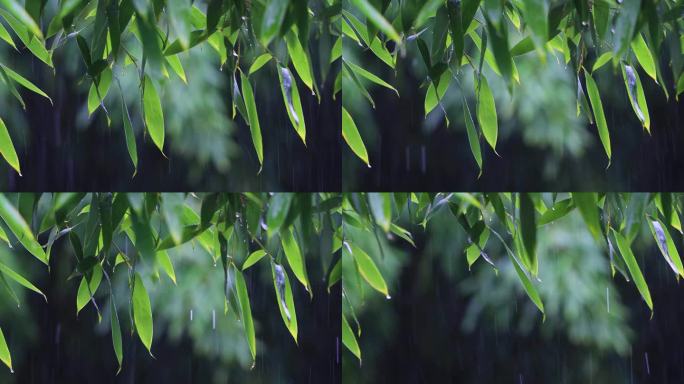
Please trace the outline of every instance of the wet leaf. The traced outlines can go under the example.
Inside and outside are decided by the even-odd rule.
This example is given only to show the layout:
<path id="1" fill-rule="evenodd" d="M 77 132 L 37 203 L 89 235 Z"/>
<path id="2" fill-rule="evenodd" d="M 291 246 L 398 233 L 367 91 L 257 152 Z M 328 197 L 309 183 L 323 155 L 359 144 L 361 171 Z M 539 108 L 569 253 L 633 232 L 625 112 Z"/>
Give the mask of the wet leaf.
<path id="1" fill-rule="evenodd" d="M 10 45 L 16 50 L 17 50 L 17 48 L 11 36 L 5 27 L 0 22 L 0 39 L 4 40 L 6 42 Z"/>
<path id="2" fill-rule="evenodd" d="M 0 361 L 1 361 L 9 368 L 11 372 L 13 372 L 12 363 L 10 352 L 8 348 L 2 328 L 0 328 Z"/>
<path id="3" fill-rule="evenodd" d="M 151 348 L 153 336 L 153 324 L 150 300 L 142 279 L 138 273 L 135 273 L 134 278 L 134 282 L 132 290 L 132 303 L 135 328 L 140 339 L 150 354 L 151 356 Z"/>
<path id="4" fill-rule="evenodd" d="M 360 274 L 369 285 L 386 297 L 389 297 L 388 289 L 385 281 L 383 277 L 372 258 L 364 251 L 351 243 L 348 243 L 349 247 L 343 247 L 343 252 L 349 252 L 353 258 Z"/>
<path id="5" fill-rule="evenodd" d="M 81 280 L 77 293 L 77 316 L 80 312 L 88 303 L 95 294 L 101 283 L 103 275 L 103 271 L 102 267 L 97 263 L 93 268 L 91 273 L 89 275 L 91 276 L 84 276 Z"/>
<path id="6" fill-rule="evenodd" d="M 172 263 L 167 252 L 163 250 L 155 253 L 155 260 L 157 265 L 160 266 L 165 273 L 174 284 L 176 284 L 176 277 L 174 268 Z"/>
<path id="7" fill-rule="evenodd" d="M 263 53 L 255 59 L 249 69 L 249 75 L 250 75 L 256 72 L 260 69 L 272 59 L 272 56 L 268 53 Z"/>
<path id="8" fill-rule="evenodd" d="M 291 123 L 304 144 L 306 145 L 306 127 L 299 93 L 296 82 L 291 73 L 286 67 L 279 67 L 279 72 L 280 86 L 284 101 L 286 110 Z"/>
<path id="9" fill-rule="evenodd" d="M 144 81 L 143 102 L 144 118 L 146 126 L 152 140 L 159 150 L 163 153 L 164 138 L 165 134 L 163 111 L 159 97 L 152 81 L 148 75 L 145 75 Z"/>
<path id="10" fill-rule="evenodd" d="M 375 84 L 393 91 L 399 96 L 398 91 L 392 86 L 374 74 L 347 60 L 344 60 L 345 64 L 356 74 L 360 76 L 365 78 Z"/>
<path id="11" fill-rule="evenodd" d="M 278 307 L 283 321 L 297 344 L 298 338 L 298 327 L 296 314 L 290 282 L 286 271 L 282 266 L 272 261 L 271 264 L 272 276 Z"/>
<path id="12" fill-rule="evenodd" d="M 0 272 L 24 287 L 40 295 L 47 301 L 45 294 L 28 280 L 10 268 L 6 265 L 0 262 Z"/>
<path id="13" fill-rule="evenodd" d="M 427 116 L 439 103 L 446 93 L 452 80 L 451 72 L 447 70 L 441 74 L 438 83 L 437 88 L 437 92 L 435 92 L 435 87 L 434 82 L 430 82 L 426 93 L 424 106 L 425 110 L 425 116 Z"/>
<path id="14" fill-rule="evenodd" d="M 560 201 L 557 201 L 551 208 L 544 212 L 537 222 L 537 225 L 540 226 L 550 223 L 559 219 L 563 217 L 569 213 L 574 207 L 572 199 L 568 198 Z"/>
<path id="15" fill-rule="evenodd" d="M 594 72 L 599 69 L 603 66 L 608 62 L 610 61 L 613 56 L 613 52 L 607 51 L 609 52 L 605 52 L 598 57 L 595 62 L 592 68 L 592 72 Z"/>
<path id="16" fill-rule="evenodd" d="M 309 57 L 307 51 L 301 44 L 300 40 L 295 32 L 292 30 L 286 34 L 286 42 L 289 55 L 293 65 L 302 82 L 313 92 L 314 88 L 311 67 Z"/>
<path id="17" fill-rule="evenodd" d="M 622 65 L 622 72 L 624 81 L 630 101 L 630 103 L 637 117 L 645 129 L 650 132 L 650 118 L 641 82 L 637 73 L 630 65 Z"/>
<path id="18" fill-rule="evenodd" d="M 123 354 L 122 339 L 120 325 L 117 310 L 114 304 L 113 297 L 112 295 L 110 314 L 111 325 L 112 341 L 114 350 L 119 366 L 117 371 L 117 375 L 121 372 L 122 366 Z"/>
<path id="19" fill-rule="evenodd" d="M 135 176 L 137 172 L 138 159 L 137 152 L 137 148 L 136 141 L 132 126 L 129 112 L 122 95 L 122 104 L 123 124 L 126 143 L 127 148 L 129 156 L 133 164 L 134 168 L 133 176 Z"/>
<path id="20" fill-rule="evenodd" d="M 613 51 L 615 55 L 613 59 L 616 62 L 621 59 L 629 46 L 632 40 L 636 23 L 640 8 L 641 0 L 633 0 L 629 1 L 625 1 L 620 4 L 616 18 L 614 30 L 614 47 Z"/>
<path id="21" fill-rule="evenodd" d="M 289 265 L 296 278 L 302 283 L 307 291 L 312 294 L 310 285 L 307 274 L 305 261 L 298 244 L 293 233 L 292 228 L 288 228 L 288 229 L 280 231 L 281 243 Z"/>
<path id="22" fill-rule="evenodd" d="M 48 95 L 35 85 L 31 82 L 5 65 L 0 64 L 0 67 L 2 67 L 8 76 L 25 88 L 31 91 L 48 99 L 52 103 L 51 99 Z"/>
<path id="23" fill-rule="evenodd" d="M 367 150 L 365 146 L 354 121 L 349 113 L 343 106 L 342 108 L 342 133 L 345 140 L 354 153 L 370 167 Z"/>
<path id="24" fill-rule="evenodd" d="M 36 22 L 29 14 L 23 6 L 18 2 L 14 0 L 0 0 L 0 4 L 15 18 L 24 26 L 25 26 L 30 33 L 34 35 L 41 40 L 43 39 L 43 35 L 40 28 Z"/>
<path id="25" fill-rule="evenodd" d="M 260 249 L 251 253 L 245 261 L 242 267 L 243 272 L 244 271 L 259 261 L 267 254 L 265 250 L 261 249 Z"/>
<path id="26" fill-rule="evenodd" d="M 644 70 L 653 80 L 657 82 L 656 64 L 651 52 L 646 43 L 641 33 L 637 33 L 635 38 L 631 44 L 632 49 L 640 65 Z"/>
<path id="27" fill-rule="evenodd" d="M 169 55 L 164 57 L 167 64 L 173 71 L 183 82 L 187 84 L 187 78 L 182 64 L 178 55 Z"/>
<path id="28" fill-rule="evenodd" d="M 496 147 L 498 131 L 497 115 L 494 98 L 487 81 L 486 77 L 482 75 L 477 85 L 478 100 L 477 109 L 477 119 L 484 136 L 486 140 L 494 151 L 496 151 Z"/>
<path id="29" fill-rule="evenodd" d="M 579 192 L 571 194 L 574 203 L 580 212 L 589 230 L 595 239 L 599 240 L 602 238 L 599 217 L 599 213 L 597 205 L 597 194 L 592 192 Z"/>
<path id="30" fill-rule="evenodd" d="M 594 116 L 594 120 L 596 124 L 600 138 L 609 161 L 610 166 L 611 154 L 611 148 L 610 137 L 603 109 L 602 103 L 598 89 L 591 75 L 585 70 L 585 79 L 587 90 Z"/>
<path id="31" fill-rule="evenodd" d="M 545 315 L 544 306 L 540 296 L 536 288 L 532 283 L 532 282 L 518 262 L 513 255 L 509 251 L 509 255 L 511 259 L 519 278 L 523 285 L 523 287 L 528 296 L 541 312 Z"/>
<path id="32" fill-rule="evenodd" d="M 342 341 L 345 347 L 354 354 L 359 361 L 361 361 L 361 351 L 359 346 L 355 335 L 344 315 L 342 317 Z"/>
<path id="33" fill-rule="evenodd" d="M 349 0 L 366 18 L 366 20 L 374 25 L 388 37 L 398 43 L 402 41 L 395 29 L 376 8 L 367 0 Z"/>
<path id="34" fill-rule="evenodd" d="M 368 193 L 368 202 L 370 206 L 371 212 L 376 223 L 386 232 L 388 232 L 390 228 L 392 216 L 391 195 L 387 193 Z"/>
<path id="35" fill-rule="evenodd" d="M 478 178 L 482 173 L 482 157 L 479 136 L 477 132 L 469 109 L 464 98 L 464 117 L 467 134 L 471 152 L 477 164 L 479 169 Z"/>
<path id="36" fill-rule="evenodd" d="M 109 90 L 111 84 L 112 76 L 112 72 L 110 68 L 106 68 L 99 76 L 99 82 L 96 88 L 94 81 L 91 86 L 88 95 L 88 112 L 90 116 L 101 104 L 105 98 Z"/>
<path id="37" fill-rule="evenodd" d="M 653 305 L 649 289 L 638 264 L 633 254 L 630 246 L 626 239 L 618 232 L 613 229 L 612 231 L 614 235 L 621 255 L 626 264 L 630 274 L 638 290 L 652 312 L 653 310 Z"/>
<path id="38" fill-rule="evenodd" d="M 679 276 L 684 276 L 684 267 L 682 264 L 679 253 L 671 236 L 666 226 L 659 220 L 654 220 L 648 220 L 650 229 L 663 256 L 672 270 Z"/>
<path id="39" fill-rule="evenodd" d="M 540 45 L 545 43 L 548 39 L 548 24 L 547 20 L 548 8 L 548 4 L 546 0 L 524 0 L 524 18 L 527 25 L 533 33 L 535 43 Z"/>
<path id="40" fill-rule="evenodd" d="M 246 337 L 249 347 L 252 359 L 254 361 L 256 357 L 256 344 L 254 323 L 253 322 L 249 297 L 245 281 L 241 271 L 234 267 L 237 294 L 240 305 L 242 322 L 243 324 Z"/>
<path id="41" fill-rule="evenodd" d="M 263 148 L 260 124 L 259 123 L 259 117 L 257 112 L 255 99 L 251 85 L 247 77 L 241 73 L 241 80 L 243 97 L 247 112 L 252 140 L 257 156 L 260 167 L 259 173 L 263 164 Z"/>
<path id="42" fill-rule="evenodd" d="M 0 194 L 0 216 L 11 231 L 24 247 L 28 251 L 38 259 L 47 265 L 48 261 L 45 253 L 42 247 L 37 241 L 29 226 L 19 212 L 4 194 Z"/>
<path id="43" fill-rule="evenodd" d="M 270 237 L 279 232 L 288 214 L 292 200 L 294 195 L 290 193 L 277 193 L 270 199 L 266 217 L 266 221 L 268 230 L 268 236 Z"/>
<path id="44" fill-rule="evenodd" d="M 537 257 L 536 253 L 537 235 L 536 214 L 534 204 L 529 193 L 522 193 L 519 195 L 520 203 L 520 227 L 521 237 L 530 266 L 534 275 L 537 275 Z"/>
<path id="45" fill-rule="evenodd" d="M 30 29 L 22 22 L 3 9 L 0 9 L 0 15 L 6 20 L 10 27 L 15 33 L 26 47 L 30 50 L 33 55 L 46 64 L 51 67 L 53 67 L 52 58 L 52 53 L 45 48 L 43 40 L 40 38 L 35 38 Z M 9 1 L 7 0 L 0 0 L 1 1 Z"/>
<path id="46" fill-rule="evenodd" d="M 17 172 L 21 177 L 21 171 L 19 162 L 17 154 L 7 128 L 3 120 L 0 117 L 0 153 L 3 157 Z"/>

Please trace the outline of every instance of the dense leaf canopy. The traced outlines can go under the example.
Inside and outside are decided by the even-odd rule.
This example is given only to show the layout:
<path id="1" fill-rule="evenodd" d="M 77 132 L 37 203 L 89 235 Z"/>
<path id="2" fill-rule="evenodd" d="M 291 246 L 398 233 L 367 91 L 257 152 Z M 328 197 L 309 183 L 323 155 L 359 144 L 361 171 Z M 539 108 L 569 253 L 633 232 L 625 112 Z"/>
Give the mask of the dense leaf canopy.
<path id="1" fill-rule="evenodd" d="M 424 94 L 424 115 L 441 110 L 448 126 L 449 122 L 442 100 L 450 87 L 458 87 L 462 93 L 473 93 L 477 105 L 469 107 L 467 98 L 463 97 L 464 122 L 474 160 L 482 172 L 481 136 L 493 152 L 497 150 L 498 127 L 497 108 L 489 83 L 493 76 L 502 77 L 510 94 L 514 95 L 520 83 L 536 80 L 521 77 L 515 63 L 524 55 L 535 55 L 540 66 L 548 60 L 563 62 L 571 69 L 576 82 L 576 110 L 595 125 L 609 163 L 612 155 L 610 134 L 619 127 L 609 127 L 605 117 L 600 89 L 594 79 L 596 71 L 605 71 L 612 66 L 614 72 L 621 73 L 629 103 L 642 127 L 650 134 L 651 128 L 649 111 L 642 81 L 653 81 L 667 97 L 678 97 L 684 90 L 684 47 L 681 43 L 681 30 L 684 26 L 684 7 L 680 1 L 546 0 L 483 1 L 479 0 L 450 1 L 440 0 L 349 0 L 343 7 L 343 32 L 347 40 L 343 62 L 343 90 L 360 93 L 375 107 L 369 86 L 383 87 L 398 93 L 393 83 L 351 61 L 363 56 L 396 70 L 399 61 L 421 61 L 424 65 L 422 84 L 426 90 Z M 365 145 L 354 122 L 354 107 L 344 100 L 344 111 L 349 117 L 342 122 L 347 143 L 359 158 L 370 165 Z M 474 89 L 465 89 L 471 82 Z"/>
<path id="2" fill-rule="evenodd" d="M 399 220 L 425 228 L 440 211 L 450 211 L 456 230 L 465 231 L 469 244 L 455 256 L 465 255 L 468 268 L 481 259 L 497 272 L 499 263 L 511 262 L 524 291 L 544 317 L 545 311 L 538 287 L 542 282 L 538 280 L 539 264 L 544 262 L 545 256 L 537 253 L 537 234 L 540 227 L 550 224 L 574 211 L 580 212 L 588 231 L 609 259 L 613 278 L 619 273 L 629 284 L 633 283 L 651 313 L 655 310 L 647 282 L 632 249 L 632 243 L 647 226 L 665 261 L 677 278 L 684 277 L 684 268 L 676 244 L 682 240 L 683 231 L 681 221 L 684 205 L 681 194 L 665 193 L 578 193 L 475 193 L 359 193 L 345 195 L 342 207 L 344 238 L 342 258 L 343 266 L 343 344 L 360 360 L 361 352 L 357 339 L 361 334 L 361 326 L 356 319 L 354 306 L 362 303 L 352 301 L 347 293 L 351 288 L 362 293 L 366 284 L 387 298 L 391 298 L 391 292 L 378 265 L 386 261 L 380 236 L 395 237 L 414 246 L 412 232 L 398 225 Z M 377 241 L 377 247 L 363 249 L 349 233 L 351 228 L 373 235 Z M 488 255 L 491 242 L 499 243 L 505 250 L 507 261 Z M 349 323 L 356 323 L 356 333 Z"/>
<path id="3" fill-rule="evenodd" d="M 150 282 L 158 280 L 161 273 L 176 283 L 176 274 L 169 251 L 185 243 L 195 243 L 212 257 L 214 265 L 223 267 L 224 314 L 242 323 L 252 359 L 256 359 L 256 332 L 252 316 L 249 289 L 242 271 L 260 266 L 269 270 L 273 281 L 275 305 L 279 310 L 285 325 L 296 343 L 298 337 L 297 306 L 293 298 L 293 289 L 299 284 L 312 295 L 307 264 L 320 261 L 324 275 L 312 277 L 327 281 L 329 289 L 341 279 L 341 259 L 333 256 L 341 245 L 340 196 L 335 194 L 234 194 L 216 193 L 194 194 L 168 193 L 68 193 L 46 194 L 21 193 L 0 195 L 0 239 L 19 249 L 23 248 L 45 265 L 48 272 L 51 264 L 53 246 L 59 241 L 68 241 L 73 250 L 73 273 L 68 277 L 81 280 L 75 300 L 77 313 L 91 304 L 101 321 L 103 301 L 109 306 L 113 346 L 120 368 L 124 360 L 121 334 L 123 325 L 129 324 L 149 353 L 153 353 L 153 312 L 148 291 Z M 46 298 L 45 293 L 19 272 L 0 260 L 0 283 L 20 305 L 13 287 L 15 283 Z M 116 297 L 112 284 L 113 275 L 126 272 L 128 281 L 128 297 Z M 12 369 L 11 356 L 3 333 L 12 331 L 0 328 L 0 360 Z"/>

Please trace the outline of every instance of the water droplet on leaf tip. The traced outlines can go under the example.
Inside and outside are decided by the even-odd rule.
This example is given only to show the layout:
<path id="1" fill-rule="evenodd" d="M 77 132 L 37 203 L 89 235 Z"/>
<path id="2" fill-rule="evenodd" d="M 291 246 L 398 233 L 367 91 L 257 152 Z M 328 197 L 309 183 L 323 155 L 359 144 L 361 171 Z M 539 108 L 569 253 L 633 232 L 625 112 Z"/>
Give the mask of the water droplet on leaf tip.
<path id="1" fill-rule="evenodd" d="M 388 293 L 388 295 L 386 295 L 386 299 L 389 300 L 391 299 L 391 297 Z"/>

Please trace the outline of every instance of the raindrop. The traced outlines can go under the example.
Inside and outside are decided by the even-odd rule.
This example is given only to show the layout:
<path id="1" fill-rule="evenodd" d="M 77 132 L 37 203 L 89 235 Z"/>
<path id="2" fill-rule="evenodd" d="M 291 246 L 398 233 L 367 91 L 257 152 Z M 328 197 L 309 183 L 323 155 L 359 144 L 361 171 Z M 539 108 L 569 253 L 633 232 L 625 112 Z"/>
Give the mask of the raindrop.
<path id="1" fill-rule="evenodd" d="M 192 308 L 189 312 L 189 315 L 190 321 L 193 321 L 193 312 Z"/>
<path id="2" fill-rule="evenodd" d="M 646 351 L 644 354 L 646 369 L 648 375 L 650 375 L 650 366 L 648 357 L 648 353 Z"/>
<path id="3" fill-rule="evenodd" d="M 421 148 L 421 171 L 424 175 L 426 172 L 426 149 L 425 145 L 422 145 Z"/>
<path id="4" fill-rule="evenodd" d="M 609 287 L 606 287 L 606 298 L 607 308 L 607 312 L 610 313 L 610 300 L 609 291 Z"/>
<path id="5" fill-rule="evenodd" d="M 388 293 L 388 295 L 386 295 L 386 299 L 389 300 L 391 299 L 391 297 Z"/>
<path id="6" fill-rule="evenodd" d="M 212 309 L 212 330 L 215 330 L 216 328 L 216 313 L 214 309 Z"/>

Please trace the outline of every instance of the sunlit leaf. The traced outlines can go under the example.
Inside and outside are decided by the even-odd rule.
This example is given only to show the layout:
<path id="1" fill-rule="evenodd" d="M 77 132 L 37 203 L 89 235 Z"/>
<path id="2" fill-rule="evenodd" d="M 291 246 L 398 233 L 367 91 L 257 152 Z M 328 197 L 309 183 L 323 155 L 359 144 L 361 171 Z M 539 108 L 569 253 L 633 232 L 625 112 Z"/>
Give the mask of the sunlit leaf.
<path id="1" fill-rule="evenodd" d="M 93 268 L 89 278 L 85 276 L 82 278 L 77 292 L 77 315 L 84 308 L 95 294 L 102 280 L 103 275 L 103 271 L 101 266 L 98 264 Z"/>
<path id="2" fill-rule="evenodd" d="M 370 167 L 367 150 L 365 146 L 354 121 L 349 113 L 343 106 L 342 108 L 342 135 L 346 142 L 355 154 Z"/>
<path id="3" fill-rule="evenodd" d="M 387 297 L 389 297 L 387 285 L 383 277 L 372 258 L 364 251 L 353 244 L 347 243 L 349 247 L 343 247 L 343 252 L 349 252 L 353 258 L 360 274 L 369 285 L 382 294 Z"/>
<path id="4" fill-rule="evenodd" d="M 3 157 L 17 172 L 21 177 L 21 171 L 19 162 L 17 154 L 7 128 L 3 120 L 0 117 L 0 153 Z"/>
<path id="5" fill-rule="evenodd" d="M 10 352 L 6 342 L 4 334 L 2 330 L 2 328 L 0 328 L 0 361 L 1 361 L 9 368 L 11 372 L 13 372 L 12 363 Z"/>
<path id="6" fill-rule="evenodd" d="M 251 253 L 245 261 L 242 267 L 243 272 L 244 271 L 259 261 L 267 254 L 265 250 L 261 249 L 260 249 Z"/>

